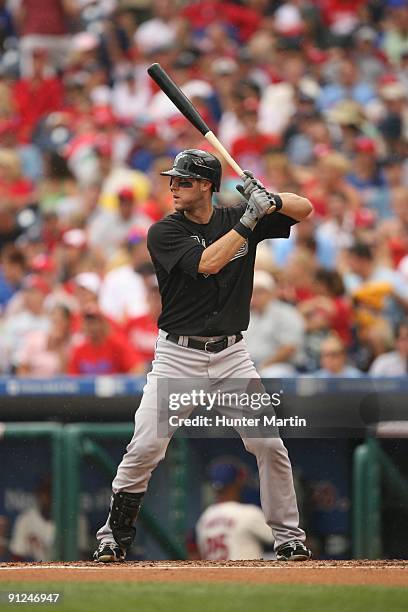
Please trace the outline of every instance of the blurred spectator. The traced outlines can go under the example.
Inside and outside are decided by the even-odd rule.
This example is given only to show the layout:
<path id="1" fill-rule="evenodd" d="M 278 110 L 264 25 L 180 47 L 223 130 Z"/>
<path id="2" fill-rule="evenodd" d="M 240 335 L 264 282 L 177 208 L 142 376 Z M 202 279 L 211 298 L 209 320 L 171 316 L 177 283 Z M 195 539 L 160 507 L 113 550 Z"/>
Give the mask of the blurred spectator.
<path id="1" fill-rule="evenodd" d="M 62 67 L 66 59 L 69 42 L 69 34 L 66 23 L 77 14 L 77 2 L 73 0 L 21 0 L 14 4 L 15 8 L 14 17 L 21 36 L 20 43 L 20 69 L 23 77 L 30 77 L 34 74 L 33 61 L 33 55 L 38 48 L 45 49 L 50 53 L 52 64 L 57 67 Z"/>
<path id="2" fill-rule="evenodd" d="M 99 305 L 116 333 L 130 319 L 149 316 L 142 274 L 150 264 L 144 240 L 131 228 L 148 226 L 174 210 L 165 177 L 158 174 L 181 149 L 207 146 L 146 73 L 146 64 L 160 62 L 198 107 L 209 125 L 245 168 L 251 168 L 270 190 L 305 194 L 314 204 L 315 216 L 295 226 L 289 239 L 270 241 L 264 245 L 270 251 L 279 298 L 305 314 L 306 330 L 296 366 L 308 371 L 318 368 L 320 343 L 332 331 L 338 332 L 359 367 L 366 371 L 382 350 L 389 350 L 389 326 L 405 319 L 408 301 L 407 165 L 408 112 L 407 108 L 408 52 L 406 37 L 408 12 L 405 1 L 321 0 L 315 2 L 250 0 L 242 2 L 156 0 L 152 3 L 82 0 L 11 0 L 0 4 L 0 250 L 5 254 L 0 264 L 0 330 L 8 328 L 8 320 L 25 311 L 25 292 L 19 288 L 27 272 L 32 272 L 53 290 L 45 299 L 45 314 L 61 302 L 72 310 L 74 335 L 82 327 L 81 309 L 86 302 Z M 319 268 L 341 275 L 354 308 L 353 339 L 349 344 L 350 327 L 339 324 L 347 298 L 333 295 Z M 222 189 L 215 199 L 217 206 L 235 205 L 237 178 L 224 162 Z M 13 372 L 12 351 L 5 351 L 6 336 L 0 338 L 2 371 Z M 81 286 L 74 279 L 85 272 L 99 279 L 97 291 Z M 369 244 L 371 263 L 347 251 L 356 243 Z M 25 267 L 7 252 L 10 247 L 19 250 L 27 263 Z"/>
<path id="3" fill-rule="evenodd" d="M 241 494 L 246 478 L 246 472 L 234 458 L 222 457 L 212 463 L 209 469 L 209 479 L 212 487 L 215 492 L 215 502 L 208 507 L 200 517 L 196 525 L 196 535 L 199 552 L 202 559 L 217 561 L 226 560 L 261 559 L 265 545 L 271 546 L 273 542 L 273 537 L 271 529 L 265 522 L 265 518 L 259 506 L 241 503 Z"/>
<path id="4" fill-rule="evenodd" d="M 33 183 L 22 175 L 21 162 L 19 155 L 15 150 L 3 148 L 0 151 L 0 198 L 8 204 L 12 205 L 15 210 L 20 209 L 30 204 L 33 204 L 36 198 Z"/>
<path id="5" fill-rule="evenodd" d="M 383 76 L 384 84 L 378 89 L 381 97 L 382 107 L 378 123 L 378 127 L 382 137 L 386 154 L 396 153 L 394 154 L 404 155 L 404 142 L 408 135 L 407 88 L 393 75 Z"/>
<path id="6" fill-rule="evenodd" d="M 22 512 L 18 515 L 14 523 L 10 543 L 10 551 L 13 556 L 13 561 L 51 561 L 54 557 L 54 552 L 53 548 L 55 536 L 55 525 L 52 520 L 51 514 L 52 508 L 52 485 L 50 477 L 44 477 L 38 483 L 34 491 L 35 499 L 33 505 Z"/>
<path id="7" fill-rule="evenodd" d="M 0 269 L 0 313 L 2 312 L 9 301 L 16 292 L 20 289 L 26 270 L 26 264 L 24 256 L 22 252 L 12 244 L 8 244 L 1 250 Z"/>
<path id="8" fill-rule="evenodd" d="M 377 160 L 376 144 L 371 138 L 360 136 L 355 139 L 354 147 L 355 154 L 353 160 L 353 164 L 351 172 L 347 175 L 347 181 L 358 190 L 364 204 L 369 203 L 374 196 L 376 191 L 383 186 L 383 180 Z"/>
<path id="9" fill-rule="evenodd" d="M 287 265 L 290 258 L 295 252 L 300 250 L 309 252 L 320 266 L 326 267 L 331 269 L 335 267 L 338 251 L 335 244 L 323 234 L 316 232 L 318 224 L 315 216 L 311 216 L 293 227 L 289 239 L 279 239 L 267 241 L 270 247 L 276 264 L 281 268 Z"/>
<path id="10" fill-rule="evenodd" d="M 380 319 L 368 327 L 361 327 L 356 330 L 356 335 L 355 342 L 350 351 L 352 360 L 356 367 L 366 373 L 375 359 L 379 356 L 392 350 L 394 346 L 394 336 L 392 328 L 389 322 L 385 319 Z"/>
<path id="11" fill-rule="evenodd" d="M 96 272 L 88 271 L 79 273 L 73 280 L 72 287 L 72 294 L 68 296 L 67 303 L 70 303 L 69 297 L 73 298 L 71 302 L 74 311 L 71 317 L 71 329 L 74 334 L 80 333 L 84 323 L 84 312 L 88 306 L 99 308 L 99 301 L 102 284 L 102 279 Z M 123 327 L 116 321 L 104 312 L 103 314 L 112 331 L 121 335 L 123 334 Z M 58 294 L 56 297 L 58 304 Z"/>
<path id="12" fill-rule="evenodd" d="M 156 161 L 161 159 L 166 156 L 172 158 L 178 149 L 173 146 L 165 140 L 162 127 L 158 124 L 154 123 L 150 123 L 139 128 L 139 134 L 136 142 L 134 146 L 131 150 L 128 156 L 130 167 L 143 172 L 150 173 Z"/>
<path id="13" fill-rule="evenodd" d="M 276 82 L 272 82 L 264 91 L 260 103 L 259 113 L 260 121 L 260 128 L 264 133 L 283 134 L 296 111 L 296 93 L 301 85 L 302 79 L 306 72 L 306 66 L 305 59 L 296 47 L 296 51 L 291 50 L 283 53 L 282 62 L 279 66 L 279 77 Z"/>
<path id="14" fill-rule="evenodd" d="M 145 363 L 145 367 L 149 368 L 151 362 L 153 361 L 158 331 L 157 321 L 161 312 L 161 299 L 158 284 L 155 276 L 151 276 L 146 279 L 146 284 L 147 290 L 146 294 L 147 310 L 146 314 L 139 317 L 133 317 L 128 320 L 124 328 L 125 333 L 130 342 L 143 359 Z"/>
<path id="15" fill-rule="evenodd" d="M 321 90 L 318 100 L 319 107 L 322 111 L 326 111 L 333 107 L 336 103 L 346 99 L 351 99 L 363 105 L 363 106 L 375 100 L 376 96 L 374 88 L 366 81 L 362 78 L 352 60 L 348 58 L 343 58 L 339 63 L 335 81 L 324 86 Z"/>
<path id="16" fill-rule="evenodd" d="M 329 150 L 331 146 L 332 137 L 323 116 L 315 110 L 315 100 L 309 96 L 299 93 L 298 96 L 298 109 L 301 105 L 307 109 L 300 108 L 293 116 L 285 132 L 286 147 L 290 161 L 301 166 L 308 166 L 314 162 L 317 153 L 320 149 Z"/>
<path id="17" fill-rule="evenodd" d="M 59 305 L 54 307 L 50 314 L 50 327 L 48 331 L 42 330 L 32 331 L 26 334 L 22 342 L 20 349 L 17 353 L 15 358 L 16 372 L 18 376 L 41 377 L 45 378 L 64 374 L 66 371 L 68 352 L 71 339 L 71 313 L 65 306 Z"/>
<path id="18" fill-rule="evenodd" d="M 146 281 L 147 291 L 146 298 L 148 310 L 145 315 L 128 319 L 124 328 L 125 334 L 132 345 L 144 360 L 145 367 L 149 368 L 150 364 L 153 360 L 158 332 L 157 320 L 161 312 L 161 299 L 156 276 L 150 276 Z"/>
<path id="19" fill-rule="evenodd" d="M 298 193 L 299 185 L 293 166 L 289 163 L 289 159 L 284 153 L 272 151 L 264 155 L 264 162 L 265 166 L 264 170 L 265 180 L 265 185 L 274 192 L 287 192 Z"/>
<path id="20" fill-rule="evenodd" d="M 48 54 L 45 48 L 38 48 L 32 51 L 32 74 L 28 77 L 18 80 L 15 84 L 13 90 L 13 98 L 15 107 L 20 117 L 20 137 L 24 142 L 30 141 L 35 127 L 40 120 L 53 111 L 61 110 L 63 102 L 63 86 L 59 78 L 49 74 Z"/>
<path id="21" fill-rule="evenodd" d="M 272 276 L 262 270 L 256 270 L 254 276 L 254 282 L 251 306 L 251 320 L 245 336 L 245 341 L 249 352 L 261 375 L 273 377 L 278 376 L 292 376 L 295 372 L 294 364 L 302 345 L 304 329 L 304 323 L 301 316 L 293 306 L 276 299 L 276 287 Z"/>
<path id="22" fill-rule="evenodd" d="M 326 27 L 326 44 L 336 46 L 346 43 L 356 27 L 360 23 L 359 13 L 362 7 L 365 3 L 365 0 L 317 0 L 316 4 L 320 8 L 323 23 Z"/>
<path id="23" fill-rule="evenodd" d="M 306 320 L 308 319 L 310 310 L 313 316 L 319 315 L 321 319 L 326 321 L 325 328 L 335 331 L 346 346 L 351 345 L 353 316 L 352 309 L 349 299 L 345 295 L 345 288 L 341 277 L 337 271 L 330 271 L 323 268 L 316 270 L 314 286 L 315 295 L 312 297 L 303 301 L 299 305 L 299 310 Z"/>
<path id="24" fill-rule="evenodd" d="M 150 188 L 150 183 L 147 177 L 143 172 L 129 168 L 122 160 L 116 160 L 113 155 L 112 140 L 104 137 L 96 143 L 96 149 L 98 156 L 98 177 L 103 180 L 101 192 L 100 204 L 110 209 L 115 209 L 118 203 L 118 193 L 122 187 L 133 189 L 138 200 L 143 201 L 148 195 Z"/>
<path id="25" fill-rule="evenodd" d="M 327 217 L 318 227 L 316 233 L 316 237 L 320 237 L 323 241 L 330 242 L 333 246 L 337 255 L 341 250 L 350 247 L 354 241 L 353 232 L 356 226 L 355 219 L 357 215 L 351 210 L 344 192 L 332 192 L 328 197 L 327 202 Z"/>
<path id="26" fill-rule="evenodd" d="M 150 100 L 151 92 L 147 81 L 144 74 L 131 64 L 124 69 L 123 74 L 115 80 L 112 92 L 112 107 L 116 116 L 121 120 L 129 123 L 138 119 L 143 119 L 144 110 L 148 105 Z"/>
<path id="27" fill-rule="evenodd" d="M 264 157 L 268 150 L 273 148 L 280 144 L 280 137 L 263 133 L 258 127 L 258 101 L 254 98 L 247 98 L 243 103 L 242 125 L 245 132 L 237 138 L 233 140 L 231 147 L 231 153 L 234 158 L 241 167 L 247 168 L 257 176 L 263 177 L 265 173 Z"/>
<path id="28" fill-rule="evenodd" d="M 90 304 L 97 304 L 102 282 L 100 277 L 94 272 L 82 272 L 74 277 L 73 292 L 78 304 L 80 312 L 81 311 Z"/>
<path id="29" fill-rule="evenodd" d="M 73 175 L 68 166 L 66 159 L 54 151 L 48 151 L 44 156 L 44 163 L 43 174 L 39 196 L 42 215 L 50 217 L 54 215 L 59 220 L 63 220 L 73 218 L 74 214 L 79 212 L 79 198 L 78 187 Z M 61 240 L 61 236 L 57 234 L 57 241 Z M 52 244 L 49 248 L 53 249 L 56 244 Z M 61 223 L 58 231 L 61 233 Z M 53 113 L 54 117 L 58 113 Z"/>
<path id="30" fill-rule="evenodd" d="M 28 562 L 39 561 L 48 561 L 56 559 L 56 552 L 54 548 L 55 540 L 55 524 L 52 517 L 52 481 L 49 475 L 40 478 L 34 490 L 34 496 L 33 503 L 20 513 L 15 520 L 12 530 L 10 542 L 10 551 L 13 561 L 24 561 Z M 78 523 L 78 547 L 82 554 L 86 555 L 88 551 L 89 530 L 86 517 L 80 513 Z"/>
<path id="31" fill-rule="evenodd" d="M 159 47 L 170 48 L 176 43 L 176 38 L 178 27 L 177 18 L 179 11 L 179 7 L 171 0 L 152 0 L 151 7 L 152 17 L 140 24 L 135 33 L 135 41 L 138 48 L 144 54 L 150 53 Z"/>
<path id="32" fill-rule="evenodd" d="M 408 321 L 406 320 L 398 324 L 396 331 L 395 348 L 396 350 L 379 355 L 373 362 L 369 370 L 369 375 L 377 377 L 387 377 L 406 376 L 408 373 Z"/>
<path id="33" fill-rule="evenodd" d="M 58 256 L 60 263 L 60 276 L 62 281 L 66 282 L 73 278 L 81 271 L 83 263 L 87 256 L 86 249 L 87 244 L 86 233 L 82 229 L 74 228 L 63 233 L 59 247 L 59 252 Z"/>
<path id="34" fill-rule="evenodd" d="M 408 308 L 408 285 L 402 275 L 392 268 L 379 262 L 375 255 L 375 251 L 367 244 L 357 243 L 348 249 L 349 272 L 344 275 L 344 281 L 347 291 L 354 301 L 356 308 L 356 319 L 358 324 L 362 326 L 369 326 L 380 317 L 386 317 L 396 324 L 404 315 Z"/>
<path id="35" fill-rule="evenodd" d="M 21 349 L 28 334 L 34 331 L 48 332 L 50 326 L 50 322 L 48 314 L 45 308 L 45 298 L 50 293 L 50 288 L 42 278 L 37 275 L 30 275 L 25 279 L 21 289 L 22 297 L 22 310 L 7 317 L 3 322 L 0 343 L 0 362 L 4 361 L 9 364 L 9 371 L 14 371 L 16 364 L 16 358 L 18 353 Z"/>
<path id="36" fill-rule="evenodd" d="M 384 219 L 390 219 L 394 213 L 398 213 L 392 206 L 393 194 L 404 186 L 404 181 L 403 164 L 404 160 L 400 155 L 392 154 L 382 159 L 381 163 L 382 179 L 382 188 L 378 189 L 370 196 L 368 204 L 376 213 L 380 222 Z"/>
<path id="37" fill-rule="evenodd" d="M 393 267 L 397 268 L 404 257 L 408 255 L 408 188 L 401 186 L 397 186 L 391 192 L 390 199 L 393 215 L 393 217 L 385 220 L 379 227 L 379 237 L 384 238 L 391 261 Z"/>
<path id="38" fill-rule="evenodd" d="M 5 52 L 5 43 L 11 38 L 15 36 L 15 31 L 12 13 L 7 5 L 10 4 L 5 0 L 1 0 L 0 3 L 0 49 Z"/>
<path id="39" fill-rule="evenodd" d="M 393 0 L 388 3 L 388 8 L 386 17 L 384 21 L 384 34 L 380 45 L 386 54 L 389 61 L 394 64 L 398 64 L 403 54 L 408 48 L 406 33 L 408 25 L 408 9 L 404 0 Z"/>
<path id="40" fill-rule="evenodd" d="M 94 248 L 98 247 L 102 248 L 106 257 L 110 258 L 124 241 L 133 226 L 148 227 L 150 224 L 149 220 L 141 211 L 134 192 L 131 188 L 123 187 L 118 192 L 118 209 L 114 211 L 107 210 L 102 208 L 92 219 L 87 227 L 88 241 L 90 246 Z"/>
<path id="41" fill-rule="evenodd" d="M 328 200 L 333 193 L 343 194 L 348 210 L 355 211 L 360 205 L 361 200 L 355 188 L 346 182 L 346 177 L 351 167 L 349 160 L 344 156 L 339 153 L 327 151 L 320 156 L 317 161 L 316 171 L 309 175 L 304 182 L 302 188 L 306 196 L 310 199 L 313 204 L 316 215 L 323 218 L 327 213 L 327 204 Z"/>
<path id="42" fill-rule="evenodd" d="M 260 23 L 260 16 L 258 12 L 249 7 L 238 5 L 232 2 L 226 2 L 218 0 L 201 0 L 197 3 L 189 4 L 183 8 L 182 15 L 191 24 L 193 38 L 199 43 L 200 40 L 212 24 L 221 22 L 224 29 L 224 36 L 234 38 L 241 42 L 245 42 L 256 30 Z"/>
<path id="43" fill-rule="evenodd" d="M 318 266 L 316 245 L 316 241 L 313 239 L 297 246 L 295 250 L 289 256 L 287 265 L 280 278 L 281 284 L 285 276 L 286 293 L 282 292 L 282 299 L 292 304 L 297 305 L 304 300 L 310 298 L 314 293 L 314 279 Z"/>
<path id="44" fill-rule="evenodd" d="M 362 372 L 353 366 L 347 364 L 347 353 L 344 344 L 336 334 L 332 334 L 325 339 L 321 344 L 320 351 L 321 368 L 311 375 L 311 376 L 325 378 L 354 378 L 362 376 Z"/>
<path id="45" fill-rule="evenodd" d="M 373 127 L 366 117 L 364 107 L 353 100 L 346 99 L 336 104 L 325 114 L 333 141 L 342 154 L 349 158 L 354 154 L 356 138 L 368 132 L 372 131 Z"/>
<path id="46" fill-rule="evenodd" d="M 173 211 L 173 203 L 171 194 L 168 188 L 168 178 L 159 174 L 163 171 L 167 170 L 172 164 L 172 158 L 160 157 L 154 162 L 150 172 L 152 179 L 152 187 L 149 198 L 145 202 L 141 204 L 141 210 L 149 219 L 151 223 L 159 220 Z"/>
<path id="47" fill-rule="evenodd" d="M 147 311 L 146 296 L 146 290 L 139 270 L 145 263 L 151 261 L 147 250 L 146 241 L 146 232 L 142 229 L 137 227 L 131 229 L 126 240 L 126 256 L 125 261 L 107 273 L 103 281 L 100 294 L 100 306 L 104 313 L 110 316 L 119 323 L 123 323 L 128 318 L 144 315 Z"/>
<path id="48" fill-rule="evenodd" d="M 367 82 L 375 85 L 384 72 L 386 67 L 386 58 L 380 51 L 377 46 L 378 35 L 375 29 L 366 25 L 364 25 L 355 32 L 353 37 L 354 41 L 354 50 L 353 55 L 355 59 L 359 72 Z"/>
<path id="49" fill-rule="evenodd" d="M 143 372 L 143 360 L 124 337 L 111 330 L 108 322 L 97 305 L 89 304 L 83 310 L 83 339 L 79 339 L 71 348 L 69 354 L 68 373 L 72 375 L 96 375 L 138 373 Z"/>

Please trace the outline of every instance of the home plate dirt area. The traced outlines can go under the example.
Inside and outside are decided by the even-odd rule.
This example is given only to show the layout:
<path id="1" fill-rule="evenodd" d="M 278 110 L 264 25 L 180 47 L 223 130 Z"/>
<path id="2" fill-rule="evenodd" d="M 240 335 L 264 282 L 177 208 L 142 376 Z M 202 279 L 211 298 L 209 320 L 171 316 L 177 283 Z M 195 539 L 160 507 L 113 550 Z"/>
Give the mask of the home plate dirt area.
<path id="1" fill-rule="evenodd" d="M 0 563 L 0 582 L 9 581 L 59 581 L 93 582 L 97 581 L 112 582 L 128 581 L 141 582 L 175 582 L 270 584 L 322 584 L 345 585 L 379 585 L 399 587 L 408 587 L 408 561 L 394 560 L 371 561 L 367 560 L 355 560 L 351 561 L 313 561 L 298 563 L 290 563 L 271 561 L 244 561 L 222 562 L 190 561 L 145 561 L 110 564 L 97 564 L 90 562 Z"/>

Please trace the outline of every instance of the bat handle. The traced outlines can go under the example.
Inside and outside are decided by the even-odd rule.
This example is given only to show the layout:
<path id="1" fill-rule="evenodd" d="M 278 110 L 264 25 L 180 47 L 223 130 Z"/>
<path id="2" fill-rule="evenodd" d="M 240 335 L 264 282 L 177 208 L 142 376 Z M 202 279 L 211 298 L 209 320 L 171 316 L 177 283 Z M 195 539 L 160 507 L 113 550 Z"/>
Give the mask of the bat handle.
<path id="1" fill-rule="evenodd" d="M 246 178 L 241 168 L 229 153 L 212 131 L 210 131 L 205 134 L 205 137 L 207 140 L 222 156 L 236 173 L 243 179 Z"/>

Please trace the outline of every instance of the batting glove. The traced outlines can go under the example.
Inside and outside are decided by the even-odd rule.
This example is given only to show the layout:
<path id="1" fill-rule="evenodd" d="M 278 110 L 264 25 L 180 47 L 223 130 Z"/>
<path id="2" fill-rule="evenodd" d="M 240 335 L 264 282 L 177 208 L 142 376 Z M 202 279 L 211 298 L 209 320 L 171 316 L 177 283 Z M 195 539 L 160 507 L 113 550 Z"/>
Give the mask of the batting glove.
<path id="1" fill-rule="evenodd" d="M 274 194 L 268 192 L 264 189 L 256 188 L 251 194 L 248 201 L 246 209 L 240 220 L 242 224 L 252 231 L 255 227 L 258 221 L 269 212 L 273 212 L 274 208 L 270 211 L 271 207 L 276 207 L 276 203 L 274 198 Z"/>
<path id="2" fill-rule="evenodd" d="M 239 185 L 235 188 L 243 195 L 246 200 L 248 200 L 253 192 L 257 189 L 265 189 L 264 185 L 260 181 L 254 177 L 253 173 L 248 170 L 244 170 L 243 172 L 245 176 L 244 182 L 243 186 Z"/>

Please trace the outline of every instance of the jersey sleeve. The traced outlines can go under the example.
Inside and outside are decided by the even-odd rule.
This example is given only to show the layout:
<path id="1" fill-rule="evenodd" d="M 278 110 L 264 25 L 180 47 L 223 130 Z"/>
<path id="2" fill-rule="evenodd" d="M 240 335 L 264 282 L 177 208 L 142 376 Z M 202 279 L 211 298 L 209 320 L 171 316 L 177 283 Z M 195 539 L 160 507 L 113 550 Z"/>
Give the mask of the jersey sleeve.
<path id="1" fill-rule="evenodd" d="M 24 557 L 28 556 L 27 548 L 26 544 L 27 532 L 27 521 L 25 520 L 25 516 L 26 515 L 22 514 L 16 518 L 13 528 L 10 542 L 9 547 L 10 551 L 12 554 L 20 557 Z"/>
<path id="2" fill-rule="evenodd" d="M 200 242 L 198 238 L 189 235 L 183 227 L 159 222 L 150 227 L 148 233 L 147 244 L 149 252 L 153 260 L 158 261 L 168 274 L 177 266 L 184 272 L 195 278 L 198 273 L 198 268 L 201 256 L 205 248 Z"/>
<path id="3" fill-rule="evenodd" d="M 249 532 L 256 538 L 260 541 L 266 544 L 272 544 L 274 541 L 274 539 L 271 528 L 266 524 L 264 515 L 262 511 L 259 507 L 253 506 L 248 508 L 248 520 L 247 527 Z"/>
<path id="4" fill-rule="evenodd" d="M 263 217 L 257 224 L 253 233 L 257 243 L 269 238 L 289 238 L 291 227 L 298 222 L 294 219 L 284 214 L 277 212 Z"/>

